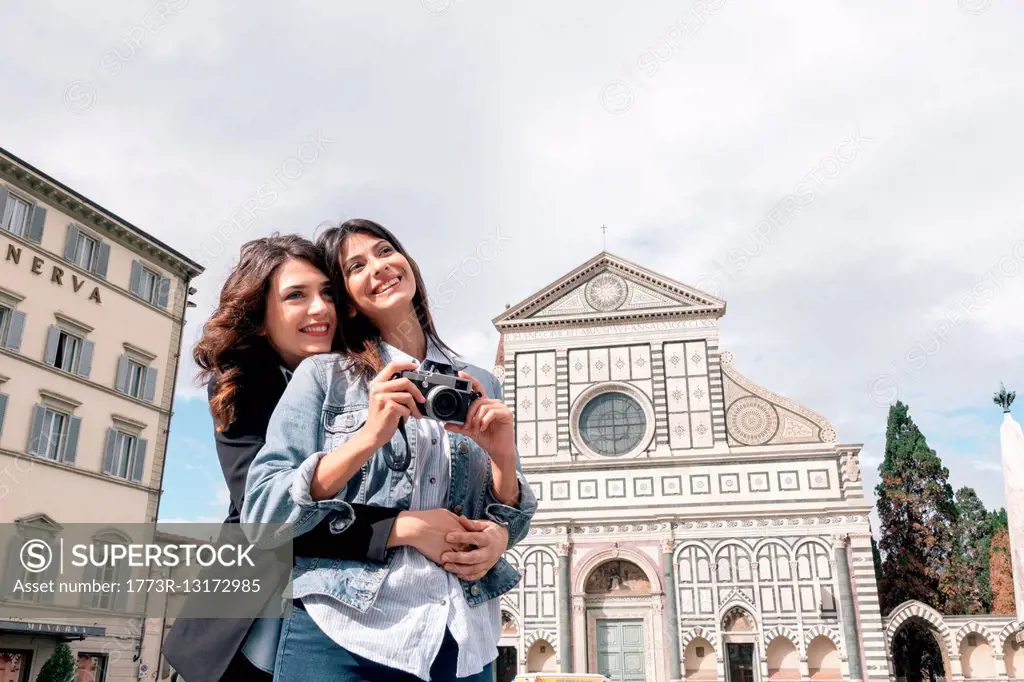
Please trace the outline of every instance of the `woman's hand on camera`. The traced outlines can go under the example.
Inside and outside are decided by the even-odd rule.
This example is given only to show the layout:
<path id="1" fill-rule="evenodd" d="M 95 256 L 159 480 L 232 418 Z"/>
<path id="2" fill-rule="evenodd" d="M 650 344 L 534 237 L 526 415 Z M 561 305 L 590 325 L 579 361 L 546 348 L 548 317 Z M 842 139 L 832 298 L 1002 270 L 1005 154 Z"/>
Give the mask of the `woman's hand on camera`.
<path id="1" fill-rule="evenodd" d="M 514 424 L 512 412 L 502 400 L 489 398 L 483 387 L 476 378 L 465 372 L 459 372 L 459 376 L 470 381 L 473 389 L 481 395 L 471 403 L 465 423 L 461 425 L 447 423 L 445 429 L 469 437 L 490 455 L 492 459 L 503 463 L 514 462 L 516 458 Z"/>
<path id="2" fill-rule="evenodd" d="M 375 451 L 391 440 L 398 427 L 399 420 L 403 418 L 423 418 L 416 403 L 424 401 L 424 397 L 417 387 L 409 379 L 403 378 L 391 379 L 395 374 L 403 371 L 416 369 L 418 365 L 412 362 L 394 362 L 389 364 L 369 383 L 368 412 L 366 422 L 361 430 L 370 441 Z"/>
<path id="3" fill-rule="evenodd" d="M 457 517 L 464 530 L 448 532 L 446 540 L 453 545 L 475 546 L 475 549 L 445 552 L 441 557 L 444 569 L 466 580 L 477 580 L 483 577 L 498 561 L 505 552 L 508 545 L 508 532 L 506 527 L 489 520 L 473 520 L 463 517 Z"/>

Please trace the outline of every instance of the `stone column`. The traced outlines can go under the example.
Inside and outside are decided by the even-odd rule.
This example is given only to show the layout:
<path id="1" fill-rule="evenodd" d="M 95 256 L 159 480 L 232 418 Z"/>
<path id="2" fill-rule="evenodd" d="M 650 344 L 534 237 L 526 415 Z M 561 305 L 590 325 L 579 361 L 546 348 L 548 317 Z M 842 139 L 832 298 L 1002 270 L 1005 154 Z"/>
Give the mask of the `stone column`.
<path id="1" fill-rule="evenodd" d="M 839 593 L 840 619 L 842 624 L 849 669 L 849 677 L 853 680 L 864 680 L 862 663 L 860 653 L 861 648 L 852 588 L 848 546 L 849 536 L 845 535 L 833 536 L 834 560 Z"/>
<path id="2" fill-rule="evenodd" d="M 555 547 L 558 560 L 558 582 L 557 593 L 559 598 L 558 649 L 557 653 L 562 672 L 573 672 L 575 668 L 572 653 L 572 591 L 569 562 L 570 547 L 568 543 L 558 542 Z"/>
<path id="3" fill-rule="evenodd" d="M 661 543 L 663 584 L 665 593 L 664 628 L 665 645 L 668 651 L 668 657 L 669 677 L 672 682 L 682 681 L 681 660 L 679 648 L 679 626 L 677 601 L 678 593 L 673 558 L 674 541 L 670 538 L 664 538 Z"/>
<path id="4" fill-rule="evenodd" d="M 1024 434 L 1019 423 L 1014 420 L 1008 408 L 1004 408 L 1004 419 L 1000 431 L 1000 435 L 1005 493 L 1005 503 L 1008 519 L 1014 583 L 1017 621 L 1024 619 Z"/>
<path id="5" fill-rule="evenodd" d="M 573 624 L 574 631 L 578 636 L 571 638 L 575 645 L 572 658 L 574 670 L 585 671 L 589 668 L 588 655 L 586 612 L 585 598 L 581 595 L 572 596 Z"/>

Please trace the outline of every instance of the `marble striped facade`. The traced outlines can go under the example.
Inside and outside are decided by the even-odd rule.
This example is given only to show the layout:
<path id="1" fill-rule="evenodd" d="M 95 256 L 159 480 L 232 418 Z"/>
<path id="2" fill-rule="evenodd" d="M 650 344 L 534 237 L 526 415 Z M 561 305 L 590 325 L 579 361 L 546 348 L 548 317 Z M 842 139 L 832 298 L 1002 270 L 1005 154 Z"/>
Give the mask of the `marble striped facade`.
<path id="1" fill-rule="evenodd" d="M 859 444 L 841 444 L 827 419 L 792 400 L 766 390 L 741 374 L 719 342 L 718 325 L 726 303 L 605 252 L 494 318 L 502 337 L 495 370 L 503 382 L 504 397 L 516 416 L 517 440 L 525 472 L 541 504 L 529 537 L 508 554 L 524 575 L 519 587 L 503 599 L 506 646 L 515 647 L 518 671 L 597 672 L 609 623 L 640 623 L 644 642 L 634 651 L 646 680 L 734 680 L 725 656 L 727 646 L 753 645 L 753 679 L 895 679 L 886 648 L 892 638 L 880 613 L 871 549 L 868 502 L 860 477 Z M 581 432 L 582 407 L 609 391 L 629 398 L 644 415 L 641 441 L 614 457 L 594 452 Z"/>

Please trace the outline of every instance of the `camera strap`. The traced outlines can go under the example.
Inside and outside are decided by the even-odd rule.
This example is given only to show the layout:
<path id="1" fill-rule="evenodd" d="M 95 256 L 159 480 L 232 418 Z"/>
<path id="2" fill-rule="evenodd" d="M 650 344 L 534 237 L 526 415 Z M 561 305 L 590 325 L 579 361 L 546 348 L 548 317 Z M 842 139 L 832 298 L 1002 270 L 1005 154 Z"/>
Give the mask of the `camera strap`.
<path id="1" fill-rule="evenodd" d="M 382 454 L 387 465 L 391 470 L 401 473 L 406 472 L 411 464 L 412 455 L 406 430 L 405 419 L 400 417 L 398 428 L 404 442 L 405 448 L 405 455 L 400 460 L 392 445 L 391 441 L 386 442 L 382 450 Z"/>

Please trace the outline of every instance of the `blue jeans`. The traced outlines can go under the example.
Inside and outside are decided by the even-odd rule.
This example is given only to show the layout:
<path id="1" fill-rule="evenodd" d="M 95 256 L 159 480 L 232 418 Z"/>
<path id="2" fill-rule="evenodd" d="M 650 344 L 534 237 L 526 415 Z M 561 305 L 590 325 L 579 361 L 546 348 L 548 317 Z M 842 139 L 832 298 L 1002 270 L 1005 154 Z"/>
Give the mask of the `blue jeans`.
<path id="1" fill-rule="evenodd" d="M 423 682 L 414 675 L 385 666 L 354 654 L 339 646 L 324 633 L 296 599 L 291 614 L 283 623 L 273 680 L 286 682 Z M 441 648 L 431 667 L 430 674 L 431 682 L 492 682 L 494 678 L 493 662 L 488 664 L 480 673 L 466 677 L 456 677 L 458 644 L 447 630 Z"/>

